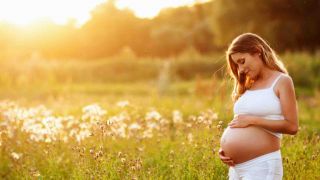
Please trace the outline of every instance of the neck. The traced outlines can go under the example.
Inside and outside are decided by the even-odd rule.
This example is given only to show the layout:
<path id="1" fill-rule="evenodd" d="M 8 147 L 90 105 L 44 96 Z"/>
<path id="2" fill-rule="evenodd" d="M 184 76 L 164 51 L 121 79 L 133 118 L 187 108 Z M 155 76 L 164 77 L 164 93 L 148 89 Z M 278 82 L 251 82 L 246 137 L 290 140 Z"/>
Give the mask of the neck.
<path id="1" fill-rule="evenodd" d="M 263 81 L 268 79 L 268 77 L 269 79 L 272 72 L 272 70 L 271 69 L 264 67 L 266 68 L 263 68 L 257 77 L 255 81 Z"/>

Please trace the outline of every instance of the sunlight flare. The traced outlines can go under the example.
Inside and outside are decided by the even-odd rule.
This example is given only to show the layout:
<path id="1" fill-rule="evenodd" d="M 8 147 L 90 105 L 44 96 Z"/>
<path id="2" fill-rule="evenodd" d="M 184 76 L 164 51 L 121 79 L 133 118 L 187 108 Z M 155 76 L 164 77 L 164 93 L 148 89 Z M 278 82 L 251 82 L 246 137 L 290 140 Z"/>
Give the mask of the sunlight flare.
<path id="1" fill-rule="evenodd" d="M 109 0 L 70 0 L 66 1 L 62 0 L 29 0 L 25 1 L 17 0 L 12 0 L 8 1 L 0 1 L 0 21 L 4 21 L 10 23 L 21 26 L 25 26 L 37 21 L 46 20 L 50 20 L 57 24 L 64 25 L 70 22 L 75 22 L 75 26 L 80 26 L 90 19 L 90 14 L 93 9 L 97 6 L 108 1 Z M 115 0 L 115 6 L 120 9 L 129 9 L 134 12 L 135 15 L 140 18 L 152 18 L 156 16 L 162 9 L 172 7 L 177 7 L 187 5 L 191 6 L 197 3 L 207 2 L 209 0 L 139 0 Z"/>
<path id="2" fill-rule="evenodd" d="M 14 0 L 8 1 L 0 1 L 0 19 L 4 21 L 18 25 L 27 25 L 35 21 L 43 19 L 49 19 L 53 21 L 58 24 L 65 24 L 71 20 L 75 20 L 78 26 L 87 21 L 90 17 L 90 11 L 94 8 L 99 4 L 106 1 L 104 0 L 89 0 L 91 1 L 83 0 L 70 0 L 66 1 L 62 0 L 30 0 L 26 1 Z"/>
<path id="3" fill-rule="evenodd" d="M 128 9 L 132 10 L 137 17 L 142 18 L 152 18 L 158 15 L 161 10 L 165 8 L 184 6 L 186 5 L 191 6 L 195 4 L 196 3 L 201 3 L 210 1 L 208 0 L 152 0 L 117 0 L 116 2 L 116 6 L 120 9 Z"/>

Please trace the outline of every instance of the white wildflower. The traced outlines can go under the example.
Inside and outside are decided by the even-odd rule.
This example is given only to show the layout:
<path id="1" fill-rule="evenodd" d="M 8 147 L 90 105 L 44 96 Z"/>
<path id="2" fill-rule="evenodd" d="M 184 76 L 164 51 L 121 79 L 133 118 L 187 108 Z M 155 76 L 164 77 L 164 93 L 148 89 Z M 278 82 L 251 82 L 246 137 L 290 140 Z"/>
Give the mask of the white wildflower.
<path id="1" fill-rule="evenodd" d="M 152 129 L 156 129 L 159 130 L 160 129 L 159 124 L 158 124 L 154 122 L 148 122 L 147 125 L 148 128 L 152 130 Z"/>
<path id="2" fill-rule="evenodd" d="M 133 123 L 129 126 L 129 130 L 137 130 L 141 129 L 141 126 L 137 123 Z"/>
<path id="3" fill-rule="evenodd" d="M 22 154 L 20 153 L 12 152 L 11 155 L 12 158 L 16 160 L 19 160 L 21 158 Z"/>
<path id="4" fill-rule="evenodd" d="M 173 123 L 178 124 L 182 123 L 183 121 L 182 113 L 178 110 L 174 110 L 173 113 Z"/>
<path id="5" fill-rule="evenodd" d="M 84 120 L 88 119 L 89 121 L 94 122 L 92 121 L 97 121 L 101 120 L 102 117 L 107 114 L 107 111 L 103 109 L 97 104 L 90 104 L 92 105 L 85 106 L 82 110 L 83 114 L 81 119 Z"/>
<path id="6" fill-rule="evenodd" d="M 160 113 L 154 110 L 153 110 L 149 112 L 148 111 L 145 117 L 146 120 L 150 120 L 155 119 L 156 120 L 160 120 L 162 116 L 161 115 Z"/>
<path id="7" fill-rule="evenodd" d="M 144 130 L 142 137 L 145 138 L 152 138 L 153 136 L 152 130 L 148 129 L 145 131 Z"/>
<path id="8" fill-rule="evenodd" d="M 118 106 L 122 108 L 129 106 L 129 101 L 119 101 L 118 103 L 117 101 L 117 106 Z"/>

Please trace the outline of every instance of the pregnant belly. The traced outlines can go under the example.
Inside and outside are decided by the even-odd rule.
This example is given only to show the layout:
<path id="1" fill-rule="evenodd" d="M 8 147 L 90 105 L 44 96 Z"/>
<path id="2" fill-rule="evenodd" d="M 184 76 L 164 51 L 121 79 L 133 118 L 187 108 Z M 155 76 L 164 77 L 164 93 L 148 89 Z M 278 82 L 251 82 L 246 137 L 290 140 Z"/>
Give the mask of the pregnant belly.
<path id="1" fill-rule="evenodd" d="M 278 150 L 280 147 L 280 139 L 258 127 L 250 126 L 245 128 L 233 128 L 227 127 L 223 133 L 220 144 L 222 149 L 226 156 L 231 157 L 236 164 L 241 163 L 262 155 Z"/>

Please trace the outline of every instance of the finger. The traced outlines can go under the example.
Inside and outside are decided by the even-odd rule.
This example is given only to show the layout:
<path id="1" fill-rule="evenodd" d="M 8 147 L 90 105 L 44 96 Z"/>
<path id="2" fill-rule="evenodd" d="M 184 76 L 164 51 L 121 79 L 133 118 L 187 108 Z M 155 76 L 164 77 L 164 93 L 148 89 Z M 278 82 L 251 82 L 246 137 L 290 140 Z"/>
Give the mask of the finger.
<path id="1" fill-rule="evenodd" d="M 231 160 L 227 161 L 223 161 L 223 163 L 232 165 L 234 162 Z"/>
<path id="2" fill-rule="evenodd" d="M 226 161 L 222 161 L 227 164 L 234 165 L 234 161 L 232 160 L 228 160 Z"/>
<path id="3" fill-rule="evenodd" d="M 232 125 L 236 123 L 237 122 L 233 122 L 233 121 L 229 123 L 228 124 L 228 125 Z"/>
<path id="4" fill-rule="evenodd" d="M 223 154 L 220 154 L 219 156 L 224 159 L 229 158 L 231 158 Z"/>
<path id="5" fill-rule="evenodd" d="M 229 122 L 229 124 L 232 123 L 237 123 L 239 121 L 237 120 L 233 120 Z"/>
<path id="6" fill-rule="evenodd" d="M 232 128 L 237 128 L 242 127 L 238 124 L 240 123 L 232 123 L 234 124 L 230 124 L 229 127 Z"/>
<path id="7" fill-rule="evenodd" d="M 231 160 L 231 158 L 226 156 L 220 156 L 220 159 L 223 160 Z"/>
<path id="8" fill-rule="evenodd" d="M 220 157 L 221 160 L 224 161 L 229 161 L 233 159 L 227 157 L 227 158 Z"/>
<path id="9" fill-rule="evenodd" d="M 229 166 L 235 166 L 234 162 L 228 161 L 230 162 L 222 162 L 225 164 Z"/>
<path id="10" fill-rule="evenodd" d="M 225 159 L 221 161 L 224 161 L 222 162 L 233 163 L 233 160 L 229 158 L 230 159 Z"/>
<path id="11" fill-rule="evenodd" d="M 237 127 L 237 124 L 231 124 L 228 126 L 232 128 Z"/>

